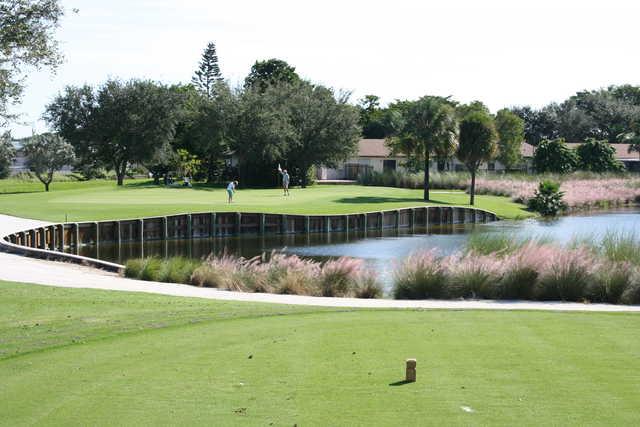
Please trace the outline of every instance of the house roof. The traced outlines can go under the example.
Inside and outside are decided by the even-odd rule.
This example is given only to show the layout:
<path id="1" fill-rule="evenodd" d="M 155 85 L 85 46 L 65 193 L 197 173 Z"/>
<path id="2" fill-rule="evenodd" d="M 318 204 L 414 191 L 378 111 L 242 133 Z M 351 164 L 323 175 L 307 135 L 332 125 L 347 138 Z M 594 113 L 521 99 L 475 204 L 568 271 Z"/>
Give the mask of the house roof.
<path id="1" fill-rule="evenodd" d="M 358 145 L 358 157 L 389 157 L 391 154 L 391 150 L 387 147 L 385 139 L 360 139 Z M 397 157 L 404 157 L 404 154 L 398 154 Z"/>
<path id="2" fill-rule="evenodd" d="M 391 153 L 390 149 L 387 147 L 385 139 L 360 139 L 358 145 L 358 157 L 379 157 L 383 158 L 390 157 Z M 533 157 L 534 147 L 526 142 L 522 142 L 521 153 L 524 158 L 530 157 L 529 158 Z M 405 157 L 405 155 L 399 153 L 394 157 Z"/>

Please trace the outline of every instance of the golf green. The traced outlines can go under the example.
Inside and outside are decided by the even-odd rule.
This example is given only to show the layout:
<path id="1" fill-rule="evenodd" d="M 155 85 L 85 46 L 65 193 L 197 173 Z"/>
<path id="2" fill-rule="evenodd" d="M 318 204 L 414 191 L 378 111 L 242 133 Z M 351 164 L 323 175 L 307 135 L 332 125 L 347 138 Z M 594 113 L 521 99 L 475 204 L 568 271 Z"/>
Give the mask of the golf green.
<path id="1" fill-rule="evenodd" d="M 197 185 L 193 188 L 155 186 L 146 181 L 132 181 L 122 187 L 117 187 L 114 182 L 96 181 L 69 183 L 60 183 L 49 192 L 19 192 L 0 194 L 0 213 L 50 221 L 81 221 L 131 218 L 192 212 L 227 211 L 302 214 L 339 214 L 386 210 L 425 205 L 422 199 L 422 190 L 350 185 L 316 186 L 304 189 L 292 189 L 290 196 L 284 197 L 279 189 L 239 189 L 232 204 L 228 204 L 225 189 Z M 523 218 L 535 215 L 525 210 L 525 206 L 513 202 L 507 197 L 481 195 L 476 198 L 476 207 L 494 212 L 502 218 Z M 448 205 L 469 206 L 469 196 L 462 191 L 433 191 L 430 205 Z"/>
<path id="2" fill-rule="evenodd" d="M 227 302 L 78 289 L 66 289 L 0 282 L 0 424 L 9 425 L 344 425 L 638 425 L 640 415 L 640 316 L 632 314 L 492 311 L 354 310 Z M 411 357 L 418 360 L 418 382 L 403 384 L 405 359 Z"/>

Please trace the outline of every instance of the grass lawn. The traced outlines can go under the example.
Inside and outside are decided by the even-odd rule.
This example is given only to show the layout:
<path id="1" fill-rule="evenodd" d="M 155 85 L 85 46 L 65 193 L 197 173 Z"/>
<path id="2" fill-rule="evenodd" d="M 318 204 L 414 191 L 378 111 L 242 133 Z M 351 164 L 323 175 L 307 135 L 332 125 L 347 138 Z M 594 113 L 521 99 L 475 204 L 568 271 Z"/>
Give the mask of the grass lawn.
<path id="1" fill-rule="evenodd" d="M 629 314 L 469 311 L 347 310 L 226 302 L 115 292 L 55 288 L 0 282 L 0 425 L 286 425 L 608 425 L 639 425 L 640 415 L 640 315 Z M 403 361 L 410 356 L 418 359 L 418 383 L 394 385 L 403 378 Z"/>
<path id="2" fill-rule="evenodd" d="M 285 198 L 279 189 L 239 189 L 232 205 L 226 204 L 226 193 L 225 189 L 202 186 L 191 188 L 176 187 L 168 188 L 155 186 L 145 180 L 131 181 L 120 189 L 111 181 L 67 182 L 55 183 L 49 193 L 8 191 L 14 187 L 7 184 L 4 188 L 5 194 L 0 194 L 0 213 L 58 222 L 64 221 L 66 214 L 69 221 L 121 219 L 191 212 L 228 211 L 303 214 L 333 214 L 356 213 L 423 205 L 421 190 L 360 186 L 317 186 L 305 189 L 292 189 L 291 196 Z M 494 212 L 504 218 L 521 218 L 533 216 L 524 206 L 510 201 L 507 197 L 487 196 L 477 196 L 476 207 Z M 433 191 L 431 204 L 468 205 L 469 196 L 462 192 L 443 192 Z"/>

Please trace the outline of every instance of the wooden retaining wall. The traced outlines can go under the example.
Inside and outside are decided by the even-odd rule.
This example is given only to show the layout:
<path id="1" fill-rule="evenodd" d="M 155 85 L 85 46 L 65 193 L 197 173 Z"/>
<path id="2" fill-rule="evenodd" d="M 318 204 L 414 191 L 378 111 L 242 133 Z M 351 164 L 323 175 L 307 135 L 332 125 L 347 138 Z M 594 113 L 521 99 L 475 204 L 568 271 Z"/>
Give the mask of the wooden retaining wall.
<path id="1" fill-rule="evenodd" d="M 494 213 L 472 208 L 435 206 L 433 207 L 421 207 L 357 214 L 333 215 L 300 215 L 224 212 L 182 214 L 139 219 L 56 224 L 15 233 L 3 238 L 6 242 L 23 247 L 62 252 L 69 248 L 75 248 L 76 253 L 81 246 L 102 243 L 115 243 L 140 242 L 158 240 L 207 238 L 251 234 L 259 235 L 270 234 L 328 233 L 337 232 L 365 232 L 371 230 L 398 229 L 408 229 L 418 226 L 424 226 L 472 223 L 481 223 L 499 220 Z"/>

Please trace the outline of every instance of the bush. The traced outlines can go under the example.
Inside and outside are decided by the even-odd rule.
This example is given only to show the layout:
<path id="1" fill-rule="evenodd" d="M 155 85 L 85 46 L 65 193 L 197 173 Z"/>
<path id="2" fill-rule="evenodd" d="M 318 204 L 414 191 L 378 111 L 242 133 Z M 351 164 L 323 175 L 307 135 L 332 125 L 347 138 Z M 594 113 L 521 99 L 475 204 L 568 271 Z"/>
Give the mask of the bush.
<path id="1" fill-rule="evenodd" d="M 588 299 L 594 302 L 603 302 L 615 304 L 620 302 L 622 296 L 626 289 L 632 285 L 634 274 L 633 268 L 627 263 L 606 263 L 599 268 L 593 281 L 588 287 L 586 291 Z"/>
<path id="2" fill-rule="evenodd" d="M 447 283 L 447 274 L 440 260 L 436 256 L 436 254 L 434 250 L 411 255 L 401 264 L 394 270 L 394 285 L 393 294 L 395 299 L 415 299 L 444 298 L 446 295 Z"/>
<path id="3" fill-rule="evenodd" d="M 448 269 L 450 277 L 448 283 L 448 296 L 456 298 L 494 298 L 496 295 L 496 285 L 501 275 L 501 260 L 495 254 L 487 256 L 472 253 L 460 258 L 451 256 L 448 260 Z"/>
<path id="4" fill-rule="evenodd" d="M 560 212 L 566 209 L 567 207 L 563 200 L 564 193 L 559 190 L 561 184 L 551 181 L 542 181 L 535 192 L 533 198 L 529 199 L 528 203 L 528 207 L 544 216 L 555 216 Z"/>
<path id="5" fill-rule="evenodd" d="M 615 149 L 606 141 L 599 141 L 589 137 L 583 144 L 578 146 L 577 151 L 579 162 L 579 168 L 583 170 L 599 173 L 608 172 L 623 172 L 624 166 L 615 156 Z"/>
<path id="6" fill-rule="evenodd" d="M 556 139 L 552 140 L 543 140 L 537 147 L 534 154 L 533 163 L 534 167 L 538 173 L 544 173 L 548 172 L 562 174 L 566 174 L 575 170 L 578 164 L 578 157 L 575 151 L 569 148 L 563 139 Z"/>
<path id="7" fill-rule="evenodd" d="M 327 261 L 323 266 L 319 282 L 321 295 L 327 297 L 343 297 L 348 295 L 354 291 L 358 271 L 363 268 L 364 261 L 360 259 L 342 257 L 336 260 Z"/>
<path id="8" fill-rule="evenodd" d="M 580 301 L 585 298 L 587 289 L 589 288 L 593 278 L 593 271 L 596 261 L 588 250 L 582 249 L 568 249 L 557 254 L 550 262 L 547 268 L 541 273 L 536 287 L 534 291 L 536 298 L 542 300 Z"/>
<path id="9" fill-rule="evenodd" d="M 360 271 L 356 278 L 354 293 L 355 298 L 364 298 L 369 299 L 382 297 L 383 293 L 382 286 L 378 280 L 377 273 L 370 269 L 365 269 L 360 270 Z"/>

